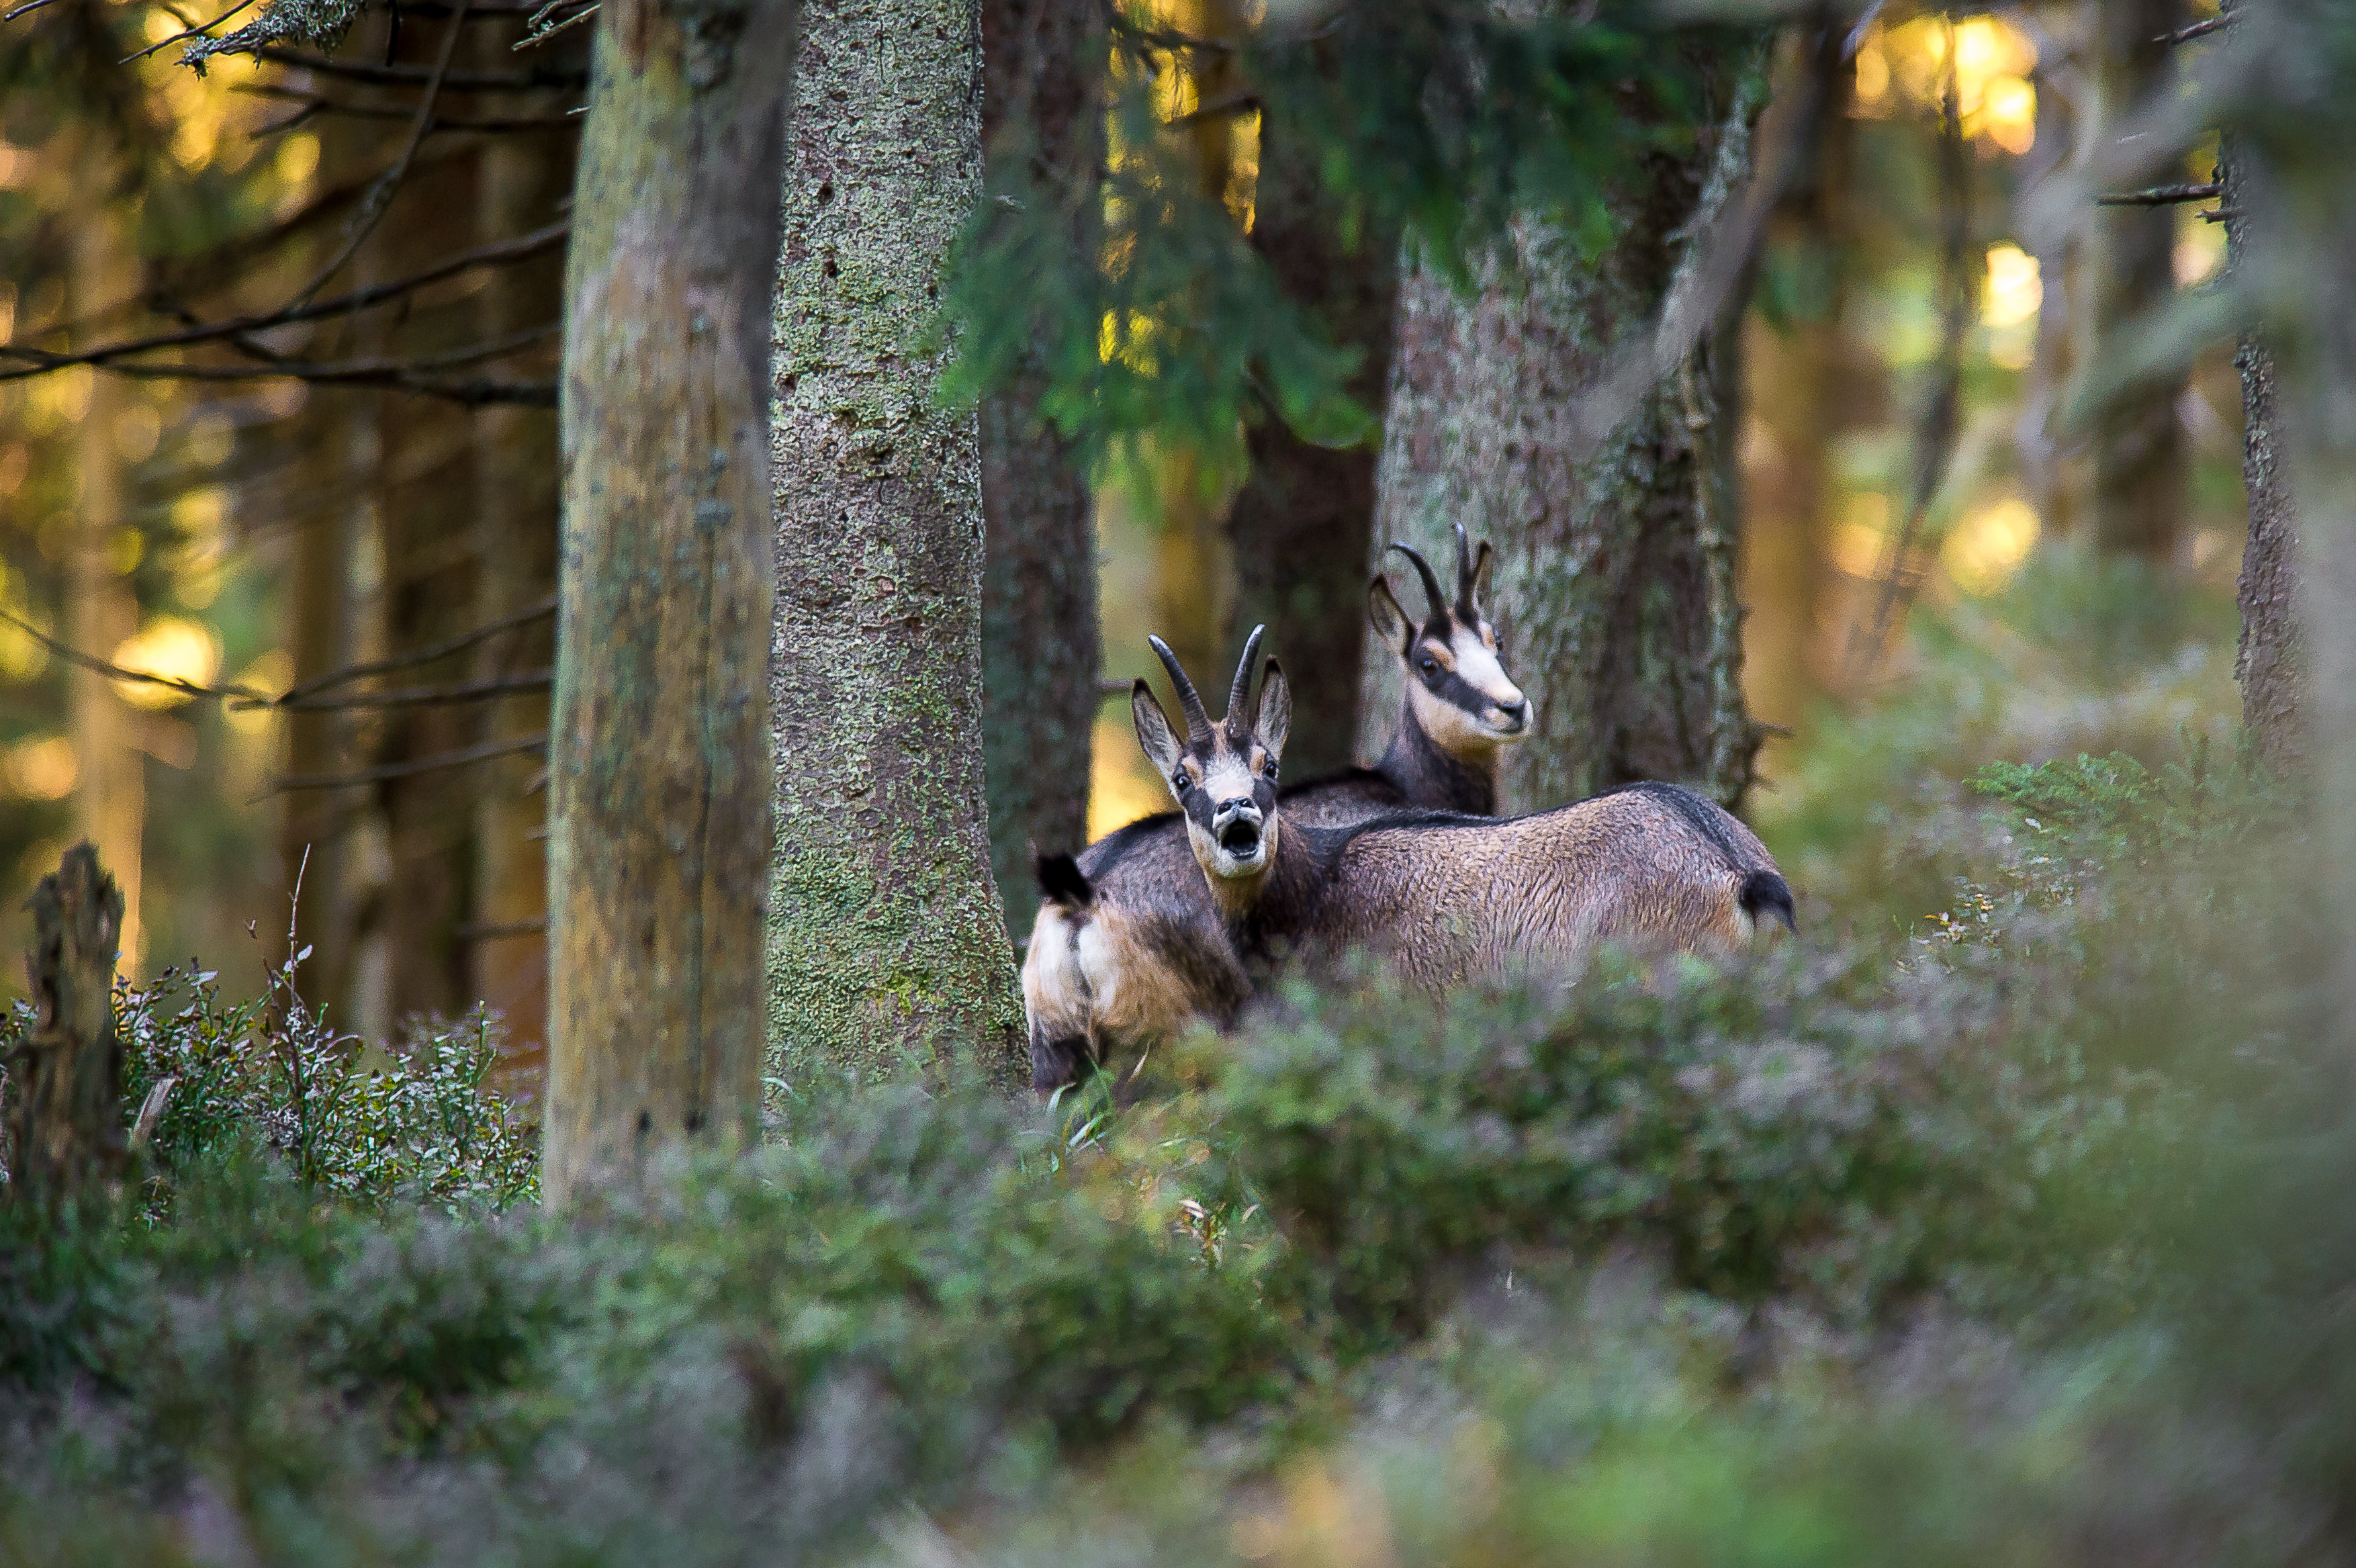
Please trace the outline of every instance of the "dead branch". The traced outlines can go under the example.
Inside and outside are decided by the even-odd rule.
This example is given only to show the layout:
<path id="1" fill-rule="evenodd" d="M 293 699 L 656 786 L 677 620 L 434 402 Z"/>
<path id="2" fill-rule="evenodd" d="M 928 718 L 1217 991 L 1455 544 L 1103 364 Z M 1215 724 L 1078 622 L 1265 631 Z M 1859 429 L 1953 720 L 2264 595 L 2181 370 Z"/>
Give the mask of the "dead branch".
<path id="1" fill-rule="evenodd" d="M 381 85 L 423 85 L 432 80 L 434 73 L 425 68 L 402 65 L 380 65 L 337 59 L 326 56 L 267 46 L 256 55 L 262 61 L 312 71 L 326 77 Z M 442 80 L 444 91 L 474 92 L 534 92 L 556 90 L 583 91 L 587 85 L 586 71 L 539 68 L 523 72 L 448 71 Z"/>
<path id="2" fill-rule="evenodd" d="M 435 112 L 466 20 L 471 0 L 458 0 L 449 21 L 432 72 L 416 110 L 410 135 L 396 160 L 362 197 L 359 220 L 351 227 L 341 247 L 320 272 L 288 302 L 294 308 L 307 304 L 356 255 L 389 210 L 435 118 Z"/>
<path id="3" fill-rule="evenodd" d="M 2222 194 L 2222 185 L 2215 182 L 2199 184 L 2177 184 L 2153 187 L 2131 192 L 2098 196 L 2096 205 L 2116 207 L 2153 207 L 2211 199 Z"/>
<path id="4" fill-rule="evenodd" d="M 2228 13 L 2189 25 L 2184 27 L 2155 37 L 2154 42 L 2173 46 L 2186 43 L 2230 27 L 2241 18 L 2239 13 Z"/>
<path id="5" fill-rule="evenodd" d="M 552 686 L 552 670 L 543 669 L 516 675 L 433 686 L 396 688 L 349 697 L 296 699 L 287 696 L 267 704 L 238 704 L 241 707 L 266 707 L 285 711 L 321 711 L 447 705 L 488 699 L 513 694 L 548 691 Z"/>
<path id="6" fill-rule="evenodd" d="M 359 770 L 346 773 L 284 776 L 274 781 L 265 795 L 339 788 L 406 777 L 428 772 L 466 765 L 510 755 L 544 750 L 548 741 L 545 732 L 513 740 L 490 742 L 454 752 Z"/>
<path id="7" fill-rule="evenodd" d="M 403 669 L 412 668 L 472 648 L 495 636 L 553 615 L 558 604 L 553 595 L 510 615 L 426 646 L 384 659 L 333 670 L 295 684 L 279 700 L 291 701 L 363 678 Z"/>
<path id="8" fill-rule="evenodd" d="M 255 131 L 257 138 L 281 132 L 313 115 L 330 115 L 356 119 L 403 121 L 411 118 L 410 112 L 397 106 L 357 103 L 274 83 L 255 83 L 232 88 L 237 93 L 302 104 L 303 113 Z M 435 117 L 427 133 L 501 133 L 555 128 L 579 128 L 581 118 L 568 113 L 474 117 Z"/>
<path id="9" fill-rule="evenodd" d="M 0 356 L 28 362 L 21 368 L 0 369 L 0 383 L 81 364 L 101 365 L 128 356 L 215 341 L 382 305 L 477 267 L 512 264 L 562 246 L 570 222 L 561 221 L 525 235 L 466 251 L 404 278 L 263 315 L 252 315 L 102 346 L 75 353 L 57 353 L 12 343 L 0 346 Z"/>

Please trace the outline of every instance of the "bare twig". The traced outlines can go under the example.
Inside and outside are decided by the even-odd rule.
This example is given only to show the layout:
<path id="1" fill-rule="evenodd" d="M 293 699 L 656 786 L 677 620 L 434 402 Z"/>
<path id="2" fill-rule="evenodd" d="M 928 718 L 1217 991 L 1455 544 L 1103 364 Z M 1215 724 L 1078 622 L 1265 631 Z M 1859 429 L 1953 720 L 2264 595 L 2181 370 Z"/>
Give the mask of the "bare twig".
<path id="1" fill-rule="evenodd" d="M 2184 27 L 2155 37 L 2152 41 L 2171 46 L 2183 44 L 2230 27 L 2240 18 L 2238 13 L 2228 13 L 2189 25 Z"/>
<path id="2" fill-rule="evenodd" d="M 323 114 L 359 119 L 404 121 L 411 118 L 410 111 L 392 105 L 364 104 L 329 98 L 324 94 L 272 83 L 254 83 L 232 88 L 238 93 L 304 105 L 300 114 L 255 130 L 256 138 L 284 131 L 311 116 Z M 578 127 L 579 121 L 568 113 L 487 117 L 435 117 L 428 133 L 507 133 L 552 128 Z"/>
<path id="3" fill-rule="evenodd" d="M 395 779 L 544 749 L 548 739 L 544 732 L 517 739 L 486 743 L 453 752 L 341 773 L 284 776 L 274 781 L 267 794 L 339 788 Z"/>
<path id="4" fill-rule="evenodd" d="M 305 304 L 355 256 L 389 209 L 433 124 L 443 87 L 465 26 L 470 0 L 456 0 L 433 71 L 417 108 L 409 138 L 395 161 L 362 199 L 359 219 L 330 261 L 289 302 L 294 308 Z"/>
<path id="5" fill-rule="evenodd" d="M 200 36 L 209 36 L 210 31 L 252 6 L 257 0 L 240 0 L 238 5 L 204 24 L 188 24 L 183 16 L 184 30 L 141 49 L 117 62 L 118 66 L 133 63 L 175 43 Z M 175 16 L 181 15 L 175 10 Z"/>
<path id="6" fill-rule="evenodd" d="M 558 605 L 553 595 L 508 616 L 437 643 L 387 658 L 327 672 L 292 686 L 281 700 L 291 701 L 369 677 L 418 667 L 472 648 L 495 636 L 552 615 Z"/>
<path id="7" fill-rule="evenodd" d="M 0 23 L 11 22 L 22 16 L 42 9 L 50 5 L 57 3 L 57 0 L 29 0 L 29 3 L 19 5 L 0 16 Z"/>
<path id="8" fill-rule="evenodd" d="M 432 81 L 434 73 L 419 66 L 373 65 L 289 49 L 265 47 L 256 57 L 264 62 L 305 69 L 325 77 L 383 85 L 420 85 Z M 524 92 L 562 90 L 580 91 L 588 84 L 585 72 L 537 68 L 530 72 L 450 71 L 443 74 L 443 91 L 468 92 Z"/>
<path id="9" fill-rule="evenodd" d="M 282 698 L 272 703 L 241 706 L 267 707 L 287 711 L 323 711 L 347 709 L 369 709 L 454 704 L 489 699 L 506 695 L 546 691 L 552 686 L 552 670 L 542 669 L 516 675 L 433 686 L 400 688 L 341 698 Z"/>
<path id="10" fill-rule="evenodd" d="M 2212 199 L 2222 194 L 2222 186 L 2215 182 L 2199 184 L 2176 184 L 2154 187 L 2131 192 L 2099 196 L 2096 199 L 2097 205 L 2117 207 L 2152 207 Z"/>
<path id="11" fill-rule="evenodd" d="M 380 305 L 474 268 L 518 262 L 562 245 L 569 224 L 562 221 L 521 236 L 466 251 L 408 277 L 264 315 L 249 316 L 111 344 L 74 353 L 50 352 L 15 343 L 0 345 L 0 356 L 29 362 L 26 366 L 0 370 L 0 382 L 82 364 L 102 365 L 114 359 L 160 349 L 211 342 Z"/>
<path id="12" fill-rule="evenodd" d="M 5 610 L 0 610 L 0 622 L 15 626 L 70 664 L 118 681 L 165 688 L 193 698 L 232 699 L 266 706 L 272 700 L 266 694 L 241 685 L 208 686 L 179 678 L 124 668 L 96 657 L 55 638 L 31 624 Z"/>

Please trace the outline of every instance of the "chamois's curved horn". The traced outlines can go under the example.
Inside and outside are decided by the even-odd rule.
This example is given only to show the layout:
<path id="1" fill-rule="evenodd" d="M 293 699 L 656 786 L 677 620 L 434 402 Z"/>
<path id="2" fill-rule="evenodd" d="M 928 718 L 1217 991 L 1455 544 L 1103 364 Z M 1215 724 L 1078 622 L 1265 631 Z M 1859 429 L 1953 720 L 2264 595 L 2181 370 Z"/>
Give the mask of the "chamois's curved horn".
<path id="1" fill-rule="evenodd" d="M 1415 568 L 1420 579 L 1427 597 L 1429 616 L 1436 617 L 1445 613 L 1448 603 L 1433 569 L 1419 552 L 1403 542 L 1393 541 L 1387 549 L 1406 556 Z"/>
<path id="2" fill-rule="evenodd" d="M 1250 710 L 1255 660 L 1265 632 L 1264 624 L 1256 625 L 1249 635 L 1233 681 L 1225 719 L 1232 732 L 1239 735 L 1248 732 L 1252 725 L 1255 716 Z"/>
<path id="3" fill-rule="evenodd" d="M 1157 636 L 1150 635 L 1148 640 L 1171 678 L 1179 697 L 1188 727 L 1189 743 L 1198 743 L 1209 740 L 1212 728 L 1200 696 L 1175 656 L 1165 643 Z"/>
<path id="4" fill-rule="evenodd" d="M 1460 618 L 1468 624 L 1476 624 L 1480 616 L 1474 596 L 1475 569 L 1474 556 L 1463 524 L 1459 520 L 1452 524 L 1457 551 L 1458 591 L 1455 608 Z"/>

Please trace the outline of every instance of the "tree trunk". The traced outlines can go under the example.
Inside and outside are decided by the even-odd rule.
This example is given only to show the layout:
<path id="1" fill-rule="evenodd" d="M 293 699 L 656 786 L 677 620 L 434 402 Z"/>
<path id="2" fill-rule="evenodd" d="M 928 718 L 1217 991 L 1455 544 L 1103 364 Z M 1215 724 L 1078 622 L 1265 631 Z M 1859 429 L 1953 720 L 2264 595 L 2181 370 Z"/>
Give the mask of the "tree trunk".
<path id="1" fill-rule="evenodd" d="M 1506 752 L 1503 805 L 1515 811 L 1551 806 L 1637 778 L 1687 782 L 1731 807 L 1750 785 L 1759 737 L 1742 710 L 1739 606 L 1734 594 L 1735 491 L 1729 466 L 1740 427 L 1737 331 L 1723 329 L 1700 343 L 1686 367 L 1653 389 L 1598 451 L 1580 456 L 1573 400 L 1653 319 L 1688 248 L 1676 238 L 1706 202 L 1722 200 L 1748 171 L 1754 95 L 1725 92 L 1691 155 L 1651 157 L 1612 197 L 1616 240 L 1595 262 L 1583 261 L 1568 234 L 1528 219 L 1479 268 L 1473 295 L 1462 298 L 1428 258 L 1412 258 L 1403 279 L 1374 539 L 1405 539 L 1442 559 L 1455 520 L 1499 549 L 1491 611 L 1511 670 L 1537 702 L 1534 736 Z M 1371 730 L 1398 708 L 1396 660 L 1369 659 L 1364 709 Z"/>
<path id="2" fill-rule="evenodd" d="M 1845 57 L 1846 28 L 1826 26 L 1814 41 L 1816 69 L 1831 96 L 1805 160 L 1784 190 L 1772 227 L 1803 285 L 1790 317 L 1780 324 L 1747 318 L 1744 368 L 1758 429 L 1768 438 L 1744 461 L 1743 596 L 1752 612 L 1743 629 L 1747 697 L 1751 709 L 1780 727 L 1796 727 L 1825 684 L 1823 626 L 1832 600 L 1826 559 L 1838 486 L 1832 466 L 1835 445 L 1858 417 L 1876 381 L 1846 333 L 1853 118 L 1847 113 L 1854 67 Z"/>
<path id="3" fill-rule="evenodd" d="M 44 876 L 31 901 L 36 942 L 27 962 L 34 1013 L 30 1031 L 8 1061 L 8 1195 L 16 1202 L 53 1206 L 98 1191 L 101 1183 L 120 1171 L 125 1149 L 121 1089 L 124 1064 L 112 1009 L 112 988 L 125 916 L 124 897 L 87 841 L 67 851 L 58 871 Z"/>
<path id="4" fill-rule="evenodd" d="M 2243 699 L 2244 733 L 2261 759 L 2277 773 L 2296 773 L 2305 762 L 2307 747 L 2301 716 L 2305 658 L 2297 605 L 2298 517 L 2282 453 L 2275 363 L 2263 340 L 2253 332 L 2241 342 L 2234 360 L 2242 379 L 2245 417 L 2244 472 L 2249 526 L 2238 589 L 2241 623 L 2235 673 Z M 2245 215 L 2250 202 L 2233 139 L 2221 144 L 2218 170 L 2223 210 Z M 2242 265 L 2249 240 L 2247 216 L 2227 219 L 2228 271 Z"/>
<path id="5" fill-rule="evenodd" d="M 634 1179 L 659 1153 L 691 1143 L 730 1149 L 755 1136 L 761 1086 L 761 902 L 771 848 L 766 671 L 770 625 L 767 310 L 776 263 L 776 210 L 795 11 L 790 0 L 608 0 L 598 24 L 589 113 L 580 155 L 566 282 L 566 350 L 560 419 L 565 478 L 557 673 L 551 727 L 551 1040 L 543 1190 L 553 1204 L 592 1182 Z"/>
<path id="6" fill-rule="evenodd" d="M 2188 485 L 2185 442 L 2176 406 L 2188 379 L 2183 369 L 2139 378 L 2104 401 L 2095 431 L 2093 501 L 2096 545 L 2104 551 L 2133 553 L 2161 563 L 2172 560 L 2182 528 Z M 2096 341 L 2106 347 L 2129 341 L 2173 295 L 2176 209 L 2172 207 L 2112 207 L 2097 215 L 2094 302 Z M 2096 7 L 2103 121 L 2112 135 L 2140 108 L 2163 91 L 2172 74 L 2170 46 L 2158 40 L 2188 19 L 2182 0 L 2126 0 Z"/>
<path id="7" fill-rule="evenodd" d="M 935 406 L 939 358 L 917 344 L 937 309 L 940 269 L 978 191 L 980 48 L 975 8 L 958 0 L 823 1 L 806 8 L 797 101 L 786 194 L 785 251 L 774 305 L 776 603 L 773 688 L 778 833 L 769 928 L 770 1028 L 788 1081 L 832 1067 L 881 1076 L 909 1061 L 968 1056 L 1009 1085 L 1024 1079 L 1021 1014 L 1002 912 L 991 877 L 980 739 L 982 520 L 978 421 Z"/>
<path id="8" fill-rule="evenodd" d="M 1375 514 L 1378 443 L 1339 449 L 1312 445 L 1271 415 L 1248 432 L 1251 475 L 1228 513 L 1227 532 L 1237 581 L 1228 642 L 1236 645 L 1253 624 L 1266 624 L 1295 689 L 1295 718 L 1284 759 L 1290 776 L 1303 778 L 1347 766 L 1355 760 L 1360 670 L 1365 653 L 1366 561 Z M 1290 298 L 1313 304 L 1333 341 L 1359 348 L 1364 357 L 1345 390 L 1363 407 L 1379 411 L 1388 381 L 1398 279 L 1398 235 L 1388 228 L 1345 238 L 1340 207 L 1324 193 L 1307 128 L 1289 123 L 1271 106 L 1261 116 L 1252 243 Z"/>
<path id="9" fill-rule="evenodd" d="M 548 958 L 544 927 L 547 907 L 541 831 L 547 798 L 541 759 L 521 753 L 486 765 L 474 811 L 472 873 L 467 931 L 469 996 L 498 1010 L 508 1025 L 510 1052 L 536 1061 L 546 1034 Z M 506 622 L 545 599 L 555 582 L 556 503 L 552 423 L 542 411 L 496 405 L 474 414 L 476 625 Z M 498 243 L 547 219 L 559 171 L 538 138 L 494 137 L 483 150 L 478 174 L 477 244 Z M 497 272 L 479 296 L 476 329 L 483 341 L 496 341 L 538 325 L 533 308 L 549 295 L 540 266 Z M 483 644 L 471 674 L 485 680 L 547 667 L 554 651 L 550 622 L 542 619 Z M 498 700 L 481 711 L 479 741 L 515 742 L 546 729 L 547 700 L 530 694 Z M 508 38 L 491 31 L 484 53 L 509 53 Z"/>
<path id="10" fill-rule="evenodd" d="M 141 907 L 145 761 L 137 747 L 136 719 L 107 677 L 77 667 L 68 672 L 71 728 L 77 763 L 76 826 L 113 871 L 123 901 L 122 951 L 124 966 L 136 974 L 144 947 Z M 90 396 L 74 438 L 80 481 L 77 538 L 69 571 L 68 638 L 70 645 L 106 660 L 137 629 L 138 609 L 127 574 L 116 562 L 125 531 L 130 528 L 126 478 L 115 442 L 116 425 L 125 407 L 123 382 L 105 373 L 81 372 L 91 378 Z M 95 204 L 78 232 L 70 306 L 74 319 L 91 320 L 123 302 L 137 286 L 131 238 L 108 206 Z M 101 149 L 85 158 L 83 189 L 103 192 L 113 183 L 113 156 Z"/>
<path id="11" fill-rule="evenodd" d="M 981 481 L 985 529 L 981 639 L 985 703 L 983 741 L 992 869 L 1011 930 L 1026 933 L 1036 907 L 1031 851 L 1076 848 L 1086 842 L 1092 736 L 1102 657 L 1092 496 L 1072 449 L 1039 415 L 1045 377 L 1042 367 L 981 406 Z M 992 182 L 1027 187 L 1033 199 L 1065 197 L 1075 214 L 1075 244 L 1088 245 L 1098 226 L 1096 191 L 1105 143 L 1100 82 L 1107 44 L 1096 0 L 984 0 L 981 9 L 984 91 L 981 125 Z"/>

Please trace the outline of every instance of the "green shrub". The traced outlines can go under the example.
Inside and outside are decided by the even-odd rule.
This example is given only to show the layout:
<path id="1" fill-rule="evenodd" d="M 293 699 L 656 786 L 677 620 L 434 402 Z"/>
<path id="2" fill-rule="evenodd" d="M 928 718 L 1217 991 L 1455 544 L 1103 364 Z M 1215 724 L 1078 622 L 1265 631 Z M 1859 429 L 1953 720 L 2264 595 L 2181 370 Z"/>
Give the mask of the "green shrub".
<path id="1" fill-rule="evenodd" d="M 2013 1228 L 2036 1199 L 2022 1086 L 1984 1069 L 2025 1014 L 2023 997 L 1935 965 L 1890 977 L 1793 955 L 1728 977 L 1689 967 L 1661 986 L 1628 970 L 1592 973 L 1558 1007 L 1527 989 L 1428 1006 L 1378 978 L 1335 996 L 1292 991 L 1281 1017 L 1255 1027 L 1231 1051 L 1214 1097 L 1221 1146 L 1289 1242 L 1280 1287 L 1374 1339 L 1420 1330 L 1468 1279 L 1528 1248 L 1590 1254 L 1627 1242 L 1661 1248 L 1682 1284 L 1741 1302 L 1798 1291 L 1850 1317 L 1867 1317 L 1894 1293 L 1923 1288 Z"/>

